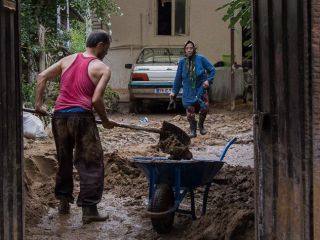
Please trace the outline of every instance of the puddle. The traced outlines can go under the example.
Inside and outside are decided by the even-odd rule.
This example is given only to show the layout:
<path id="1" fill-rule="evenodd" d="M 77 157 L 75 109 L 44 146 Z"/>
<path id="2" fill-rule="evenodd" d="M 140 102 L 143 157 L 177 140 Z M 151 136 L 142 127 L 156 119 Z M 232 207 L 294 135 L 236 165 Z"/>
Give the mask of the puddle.
<path id="1" fill-rule="evenodd" d="M 153 230 L 149 219 L 144 217 L 143 214 L 144 206 L 131 206 L 129 211 L 126 203 L 131 202 L 133 199 L 129 197 L 121 199 L 115 197 L 113 194 L 109 193 L 104 195 L 102 200 L 98 207 L 100 214 L 109 216 L 108 220 L 104 222 L 99 222 L 83 225 L 81 220 L 82 214 L 81 208 L 78 207 L 74 204 L 71 205 L 71 210 L 69 215 L 58 215 L 58 208 L 49 208 L 47 214 L 43 216 L 40 222 L 37 226 L 28 229 L 28 231 L 26 239 L 35 240 L 52 239 L 66 239 L 70 240 L 89 239 L 105 240 L 108 239 L 143 239 L 140 237 L 152 239 L 152 235 L 156 235 Z"/>

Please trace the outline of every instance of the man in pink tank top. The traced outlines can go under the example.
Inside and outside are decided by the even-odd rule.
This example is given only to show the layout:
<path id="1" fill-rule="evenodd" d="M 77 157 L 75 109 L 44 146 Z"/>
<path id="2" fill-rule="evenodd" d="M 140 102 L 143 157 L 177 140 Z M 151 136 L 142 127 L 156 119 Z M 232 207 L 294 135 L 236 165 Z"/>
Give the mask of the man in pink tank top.
<path id="1" fill-rule="evenodd" d="M 113 122 L 109 120 L 106 111 L 104 101 L 104 92 L 111 75 L 110 68 L 101 61 L 107 53 L 110 45 L 110 37 L 108 33 L 104 31 L 95 31 L 90 34 L 86 43 L 86 51 L 82 53 L 73 54 L 62 59 L 39 74 L 37 79 L 36 100 L 35 110 L 40 114 L 48 114 L 43 105 L 44 94 L 47 81 L 60 75 L 60 88 L 59 95 L 56 101 L 52 125 L 56 148 L 59 167 L 56 178 L 55 194 L 56 198 L 60 200 L 59 209 L 59 214 L 68 214 L 70 211 L 70 203 L 74 202 L 73 193 L 73 164 L 75 165 L 80 177 L 80 191 L 77 201 L 77 205 L 82 208 L 82 219 L 84 224 L 96 221 L 105 221 L 108 216 L 102 216 L 98 213 L 97 206 L 101 199 L 104 186 L 104 172 L 103 153 L 99 135 L 92 109 L 93 107 L 101 119 L 104 128 L 113 128 Z"/>

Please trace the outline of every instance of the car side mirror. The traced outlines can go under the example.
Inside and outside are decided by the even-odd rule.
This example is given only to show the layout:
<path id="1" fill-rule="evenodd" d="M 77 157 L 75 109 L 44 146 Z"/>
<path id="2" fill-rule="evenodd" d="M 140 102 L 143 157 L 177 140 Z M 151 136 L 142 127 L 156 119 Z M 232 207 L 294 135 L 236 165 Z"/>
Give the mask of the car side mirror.
<path id="1" fill-rule="evenodd" d="M 125 68 L 128 69 L 132 69 L 132 64 L 125 64 Z"/>

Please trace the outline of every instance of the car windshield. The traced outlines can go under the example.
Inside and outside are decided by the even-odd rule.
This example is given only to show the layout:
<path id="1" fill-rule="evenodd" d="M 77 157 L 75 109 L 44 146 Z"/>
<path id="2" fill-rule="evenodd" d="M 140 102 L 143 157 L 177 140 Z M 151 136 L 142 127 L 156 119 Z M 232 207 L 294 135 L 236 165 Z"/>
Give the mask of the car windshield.
<path id="1" fill-rule="evenodd" d="M 180 57 L 184 56 L 184 53 L 183 48 L 147 48 L 142 51 L 137 60 L 138 65 L 139 64 L 154 63 L 177 63 Z"/>

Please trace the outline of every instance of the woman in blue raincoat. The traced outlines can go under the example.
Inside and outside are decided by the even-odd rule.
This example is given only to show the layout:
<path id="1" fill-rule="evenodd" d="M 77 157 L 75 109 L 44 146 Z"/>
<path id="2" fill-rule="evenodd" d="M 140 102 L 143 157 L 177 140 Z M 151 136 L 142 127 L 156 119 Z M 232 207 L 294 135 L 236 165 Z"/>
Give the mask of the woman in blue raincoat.
<path id="1" fill-rule="evenodd" d="M 199 110 L 199 120 L 198 125 L 200 133 L 203 135 L 207 133 L 206 129 L 204 127 L 204 122 L 206 118 L 208 111 L 209 103 L 207 90 L 209 86 L 213 81 L 215 74 L 215 70 L 214 65 L 210 63 L 208 59 L 202 55 L 198 54 L 197 55 L 195 43 L 189 40 L 185 43 L 184 47 L 185 57 L 179 60 L 178 67 L 174 83 L 170 97 L 175 98 L 179 92 L 182 86 L 183 89 L 182 100 L 183 105 L 186 110 L 188 120 L 190 124 L 190 128 L 191 132 L 190 137 L 197 137 L 197 122 L 195 117 L 195 113 Z"/>

